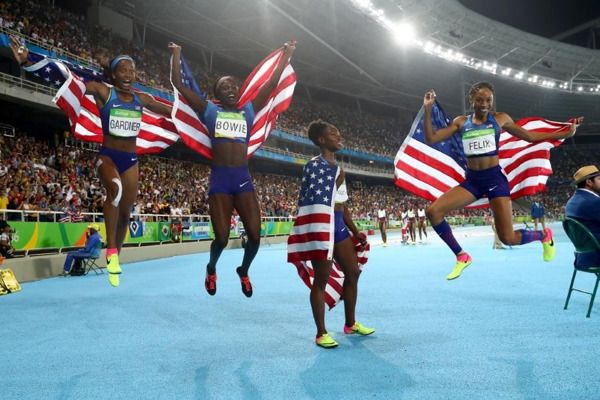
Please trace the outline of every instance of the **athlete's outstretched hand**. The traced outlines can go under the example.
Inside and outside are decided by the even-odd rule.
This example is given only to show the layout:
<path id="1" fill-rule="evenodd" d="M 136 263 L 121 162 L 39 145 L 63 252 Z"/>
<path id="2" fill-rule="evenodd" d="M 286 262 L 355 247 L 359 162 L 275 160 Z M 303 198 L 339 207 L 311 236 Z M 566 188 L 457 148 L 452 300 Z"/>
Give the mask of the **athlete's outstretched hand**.
<path id="1" fill-rule="evenodd" d="M 568 137 L 571 137 L 575 135 L 576 130 L 579 125 L 583 123 L 584 117 L 580 116 L 580 117 L 573 118 L 568 121 L 571 122 L 571 126 Z"/>
<path id="2" fill-rule="evenodd" d="M 425 93 L 424 98 L 424 106 L 429 107 L 433 105 L 436 99 L 436 95 L 434 90 L 432 89 Z"/>
<path id="3" fill-rule="evenodd" d="M 288 61 L 290 60 L 292 56 L 295 51 L 297 42 L 294 40 L 290 40 L 284 44 L 284 54 L 286 58 L 287 56 Z"/>
<path id="4" fill-rule="evenodd" d="M 168 44 L 168 48 L 170 49 L 173 54 L 180 54 L 182 49 L 182 47 L 173 42 L 169 42 Z"/>
<path id="5" fill-rule="evenodd" d="M 18 36 L 10 35 L 10 47 L 12 51 L 14 57 L 17 62 L 22 65 L 27 62 L 29 51 L 28 49 Z"/>
<path id="6" fill-rule="evenodd" d="M 290 40 L 284 44 L 284 48 L 286 52 L 293 53 L 295 50 L 297 41 L 295 40 Z"/>

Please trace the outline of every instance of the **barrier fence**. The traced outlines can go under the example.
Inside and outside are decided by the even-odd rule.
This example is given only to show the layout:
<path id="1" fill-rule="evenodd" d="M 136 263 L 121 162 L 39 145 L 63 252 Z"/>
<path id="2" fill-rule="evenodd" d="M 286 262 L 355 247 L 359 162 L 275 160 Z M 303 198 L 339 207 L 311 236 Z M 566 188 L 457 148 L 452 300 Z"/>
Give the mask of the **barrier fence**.
<path id="1" fill-rule="evenodd" d="M 90 223 L 98 223 L 102 237 L 106 238 L 106 230 L 100 213 L 80 213 L 72 216 L 62 212 L 42 211 L 0 210 L 3 217 L 11 226 L 12 244 L 17 251 L 23 251 L 27 254 L 34 250 L 55 250 L 59 252 L 66 248 L 85 246 L 87 228 Z M 209 215 L 185 215 L 179 216 L 148 214 L 133 214 L 126 235 L 125 244 L 129 246 L 207 240 L 215 238 Z M 280 217 L 263 217 L 261 223 L 261 236 L 289 235 L 294 222 L 288 218 Z M 244 231 L 242 223 L 233 219 L 230 228 L 230 238 L 239 238 Z"/>
<path id="2" fill-rule="evenodd" d="M 4 220 L 7 220 L 11 227 L 12 244 L 16 250 L 28 254 L 33 251 L 47 250 L 61 253 L 63 249 L 85 246 L 87 227 L 92 222 L 99 224 L 101 237 L 106 238 L 106 232 L 101 213 L 78 213 L 74 221 L 61 212 L 42 211 L 0 210 Z M 129 223 L 125 241 L 128 246 L 209 240 L 215 238 L 209 215 L 187 215 L 179 216 L 148 214 L 132 214 L 132 219 Z M 286 217 L 263 217 L 261 223 L 261 237 L 289 235 L 293 225 L 293 219 Z M 490 223 L 485 217 L 448 217 L 448 222 L 454 225 L 484 225 Z M 242 223 L 233 219 L 230 228 L 230 238 L 238 238 L 245 232 Z M 358 230 L 365 231 L 377 229 L 377 222 L 368 220 L 355 220 Z M 515 217 L 515 223 L 530 223 L 530 217 Z M 389 228 L 398 228 L 402 225 L 400 221 L 390 220 Z M 67 218 L 62 222 L 58 222 L 62 218 Z"/>

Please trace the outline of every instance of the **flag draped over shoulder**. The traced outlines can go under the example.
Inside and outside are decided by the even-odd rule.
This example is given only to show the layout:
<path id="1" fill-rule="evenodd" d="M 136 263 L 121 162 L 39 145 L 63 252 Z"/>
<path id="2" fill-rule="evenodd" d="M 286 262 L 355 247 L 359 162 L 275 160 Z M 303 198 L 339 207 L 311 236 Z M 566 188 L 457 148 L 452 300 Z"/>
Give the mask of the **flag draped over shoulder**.
<path id="1" fill-rule="evenodd" d="M 288 63 L 285 68 L 276 87 L 272 92 L 263 108 L 255 111 L 255 116 L 248 146 L 248 158 L 265 142 L 275 125 L 278 115 L 286 110 L 291 103 L 296 81 L 296 75 L 291 65 Z M 212 150 L 209 131 L 181 93 L 180 94 L 174 86 L 175 98 L 172 114 L 172 119 L 182 139 L 186 145 L 207 158 L 212 160 Z M 242 108 L 246 104 L 254 99 L 261 89 L 271 78 L 284 53 L 284 49 L 280 48 L 267 56 L 252 72 L 245 81 L 240 91 L 241 95 L 238 104 L 238 108 Z M 206 95 L 199 89 L 185 60 L 181 57 L 181 69 L 182 83 L 206 100 Z"/>
<path id="2" fill-rule="evenodd" d="M 322 260 L 332 260 L 334 244 L 334 212 L 336 185 L 336 179 L 340 172 L 338 165 L 333 166 L 319 157 L 315 157 L 305 165 L 303 175 L 298 206 L 298 211 L 292 231 L 288 239 L 288 261 L 296 267 L 300 277 L 310 289 L 314 278 L 314 273 L 311 261 Z M 344 276 L 341 266 L 334 259 L 333 267 L 325 291 L 325 300 L 331 310 L 338 303 L 342 296 Z M 369 245 L 362 245 L 353 237 L 360 268 L 368 261 Z"/>
<path id="3" fill-rule="evenodd" d="M 25 69 L 47 82 L 60 87 L 53 101 L 60 109 L 66 113 L 69 120 L 72 133 L 76 138 L 86 141 L 102 143 L 103 135 L 99 111 L 93 96 L 84 94 L 86 90 L 84 80 L 70 69 L 64 62 L 42 57 L 41 59 Z M 158 153 L 175 143 L 179 138 L 176 128 L 169 118 L 155 113 L 144 107 L 142 117 L 142 125 L 136 141 L 138 154 Z M 95 72 L 80 67 L 74 70 L 86 78 L 98 78 L 101 76 Z M 168 101 L 155 97 L 156 101 L 171 105 Z"/>
<path id="4" fill-rule="evenodd" d="M 444 141 L 429 145 L 425 143 L 425 134 L 423 126 L 424 107 L 422 107 L 414 120 L 409 133 L 396 155 L 394 181 L 397 186 L 425 199 L 433 201 L 452 188 L 464 182 L 467 167 L 460 132 Z M 500 135 L 499 152 L 499 162 L 508 180 L 512 200 L 544 190 L 548 177 L 553 173 L 550 161 L 550 150 L 560 145 L 563 140 L 547 140 L 535 143 L 524 141 L 504 131 Z M 566 131 L 570 129 L 571 123 L 556 122 L 536 117 L 520 119 L 516 124 L 528 130 L 534 130 L 538 132 L 548 132 Z M 434 131 L 449 125 L 450 121 L 437 101 L 432 107 L 432 124 Z M 484 198 L 473 203 L 468 207 L 485 207 L 490 203 Z"/>

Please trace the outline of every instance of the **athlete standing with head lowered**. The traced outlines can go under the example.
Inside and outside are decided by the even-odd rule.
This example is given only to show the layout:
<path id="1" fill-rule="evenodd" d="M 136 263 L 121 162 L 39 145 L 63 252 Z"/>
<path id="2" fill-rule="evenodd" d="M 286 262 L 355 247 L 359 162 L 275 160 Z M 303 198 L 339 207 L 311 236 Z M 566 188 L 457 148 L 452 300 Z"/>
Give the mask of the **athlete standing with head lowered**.
<path id="1" fill-rule="evenodd" d="M 363 245 L 367 245 L 366 236 L 358 231 L 346 203 L 349 199 L 344 171 L 336 162 L 335 153 L 343 148 L 341 133 L 335 126 L 322 120 L 310 122 L 308 129 L 308 137 L 320 150 L 320 155 L 308 162 L 304 168 L 299 203 L 300 212 L 296 219 L 294 229 L 288 241 L 288 261 L 293 262 L 290 256 L 290 248 L 297 250 L 300 258 L 305 260 L 310 259 L 314 271 L 310 297 L 310 302 L 315 323 L 317 328 L 315 342 L 319 347 L 332 348 L 338 345 L 334 338 L 329 334 L 325 326 L 325 305 L 326 289 L 333 267 L 333 258 L 343 271 L 342 298 L 344 302 L 345 317 L 344 334 L 371 335 L 375 329 L 364 326 L 355 320 L 355 314 L 360 270 L 357 252 L 350 233 Z M 329 237 L 327 250 L 323 250 L 322 238 L 316 240 L 318 244 L 311 238 L 322 236 L 306 229 L 306 219 L 322 218 L 323 203 L 333 206 L 331 218 L 327 219 L 329 223 Z M 312 210 L 318 215 L 315 217 L 302 213 L 303 208 Z M 300 235 L 294 237 L 294 230 Z M 327 225 L 320 222 L 314 225 Z M 298 242 L 293 239 L 299 237 Z"/>

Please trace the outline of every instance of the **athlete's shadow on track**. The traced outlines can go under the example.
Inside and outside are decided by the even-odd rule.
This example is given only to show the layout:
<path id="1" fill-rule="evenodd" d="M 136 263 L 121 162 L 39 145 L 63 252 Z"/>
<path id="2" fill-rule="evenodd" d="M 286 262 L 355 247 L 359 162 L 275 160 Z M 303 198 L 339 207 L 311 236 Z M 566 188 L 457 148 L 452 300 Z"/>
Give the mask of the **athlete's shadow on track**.
<path id="1" fill-rule="evenodd" d="M 414 380 L 400 367 L 380 357 L 364 345 L 366 341 L 379 339 L 376 337 L 349 337 L 345 340 L 340 337 L 340 347 L 333 349 L 320 349 L 313 365 L 299 375 L 307 395 L 315 399 L 328 399 L 333 398 L 346 399 L 378 397 L 400 399 L 407 389 L 415 385 Z"/>
<path id="2" fill-rule="evenodd" d="M 558 398 L 557 396 L 553 396 L 545 390 L 545 388 L 541 385 L 535 372 L 536 366 L 534 361 L 523 358 L 515 358 L 515 359 L 496 357 L 489 357 L 490 361 L 493 361 L 506 364 L 514 368 L 515 382 L 516 386 L 522 394 L 522 398 L 527 400 L 532 399 L 545 399 Z"/>

